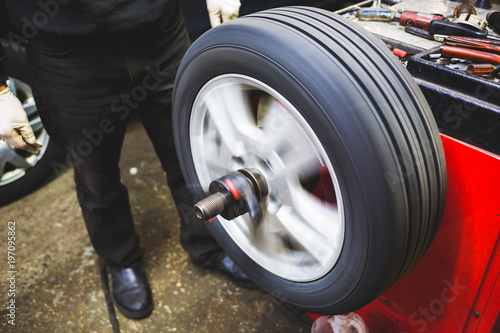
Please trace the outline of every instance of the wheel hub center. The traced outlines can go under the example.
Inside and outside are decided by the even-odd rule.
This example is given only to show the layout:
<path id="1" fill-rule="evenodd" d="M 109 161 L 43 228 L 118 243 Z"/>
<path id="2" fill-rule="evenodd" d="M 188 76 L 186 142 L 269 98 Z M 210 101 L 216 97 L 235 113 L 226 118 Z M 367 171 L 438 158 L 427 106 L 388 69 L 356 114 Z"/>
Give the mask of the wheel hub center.
<path id="1" fill-rule="evenodd" d="M 259 204 L 268 195 L 268 187 L 265 178 L 259 170 L 252 168 L 245 168 L 228 174 L 211 182 L 209 189 L 211 195 L 195 204 L 194 208 L 194 215 L 200 221 L 206 221 L 211 219 L 220 214 L 225 219 L 230 220 L 249 212 L 253 221 L 258 222 L 262 219 L 262 211 Z"/>

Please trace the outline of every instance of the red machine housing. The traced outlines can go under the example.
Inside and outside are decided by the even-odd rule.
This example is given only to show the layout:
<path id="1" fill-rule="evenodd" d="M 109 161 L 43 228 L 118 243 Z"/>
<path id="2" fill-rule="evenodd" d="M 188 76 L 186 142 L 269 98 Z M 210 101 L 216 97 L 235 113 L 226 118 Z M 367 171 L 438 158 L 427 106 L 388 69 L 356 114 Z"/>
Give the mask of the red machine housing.
<path id="1" fill-rule="evenodd" d="M 500 332 L 500 226 L 500 156 L 494 154 L 445 135 L 441 135 L 446 157 L 448 181 L 447 203 L 443 220 L 436 238 L 425 255 L 410 272 L 378 299 L 357 312 L 365 321 L 371 333 L 385 332 L 412 333 Z M 318 317 L 311 314 L 312 319 Z"/>

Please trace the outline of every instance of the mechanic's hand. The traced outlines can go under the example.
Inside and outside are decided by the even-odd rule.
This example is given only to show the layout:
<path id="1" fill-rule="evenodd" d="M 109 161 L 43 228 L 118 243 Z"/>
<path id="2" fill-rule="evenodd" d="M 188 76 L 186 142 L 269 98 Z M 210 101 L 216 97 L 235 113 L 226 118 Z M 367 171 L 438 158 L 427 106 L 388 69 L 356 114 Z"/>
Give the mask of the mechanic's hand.
<path id="1" fill-rule="evenodd" d="M 241 4 L 239 0 L 206 0 L 211 26 L 215 27 L 225 22 L 238 17 L 239 11 Z"/>
<path id="2" fill-rule="evenodd" d="M 23 149 L 36 154 L 39 150 L 36 147 L 36 138 L 30 125 L 24 109 L 18 98 L 9 91 L 4 90 L 0 92 L 0 138 L 4 140 L 11 148 L 18 149 Z"/>

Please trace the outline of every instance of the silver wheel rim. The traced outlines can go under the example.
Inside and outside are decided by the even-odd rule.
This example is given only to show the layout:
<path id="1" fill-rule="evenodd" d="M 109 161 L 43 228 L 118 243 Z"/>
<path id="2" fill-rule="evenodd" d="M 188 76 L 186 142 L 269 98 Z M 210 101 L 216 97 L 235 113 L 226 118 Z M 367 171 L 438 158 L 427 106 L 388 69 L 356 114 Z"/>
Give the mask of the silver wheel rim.
<path id="1" fill-rule="evenodd" d="M 319 140 L 307 122 L 291 103 L 269 86 L 251 77 L 234 74 L 227 74 L 216 77 L 204 85 L 194 102 L 190 119 L 190 137 L 191 152 L 198 179 L 203 189 L 207 190 L 211 181 L 243 167 L 257 168 L 265 175 L 269 189 L 269 195 L 261 204 L 264 215 L 263 221 L 256 226 L 246 214 L 231 221 L 219 217 L 220 223 L 235 243 L 254 261 L 268 271 L 284 279 L 300 282 L 316 280 L 330 272 L 340 256 L 344 239 L 345 221 L 341 193 L 333 167 Z M 303 179 L 317 173 L 320 167 L 327 170 L 327 179 L 333 189 L 329 198 L 312 193 L 303 186 Z"/>
<path id="2" fill-rule="evenodd" d="M 36 141 L 42 146 L 38 154 L 29 153 L 25 151 L 12 149 L 2 141 L 0 141 L 0 186 L 4 186 L 20 179 L 26 175 L 26 171 L 36 165 L 44 156 L 49 142 L 49 137 L 44 129 L 37 111 L 34 99 L 30 87 L 25 83 L 14 78 L 10 78 L 7 83 L 12 92 L 19 98 L 28 116 L 29 121 L 37 139 Z"/>

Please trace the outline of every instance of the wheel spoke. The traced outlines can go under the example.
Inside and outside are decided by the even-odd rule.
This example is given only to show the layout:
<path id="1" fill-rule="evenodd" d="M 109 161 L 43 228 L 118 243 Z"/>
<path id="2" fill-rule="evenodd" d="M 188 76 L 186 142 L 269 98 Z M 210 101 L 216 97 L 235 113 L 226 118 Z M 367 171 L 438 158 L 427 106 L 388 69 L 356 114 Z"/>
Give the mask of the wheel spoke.
<path id="1" fill-rule="evenodd" d="M 4 174 L 7 163 L 11 164 L 17 168 L 29 168 L 33 166 L 25 160 L 27 159 L 16 153 L 16 151 L 5 144 L 0 144 L 0 174 L 2 175 Z"/>
<path id="2" fill-rule="evenodd" d="M 295 185 L 293 189 L 290 190 L 291 204 L 295 212 L 297 212 L 308 225 L 316 230 L 316 232 L 321 233 L 330 238 L 328 234 L 324 234 L 325 230 L 331 230 L 337 227 L 336 223 L 338 220 L 338 209 L 335 205 L 322 201 L 315 196 L 305 190 L 299 185 Z"/>
<path id="3" fill-rule="evenodd" d="M 281 103 L 273 99 L 271 102 L 265 103 L 268 104 L 260 108 L 259 113 L 259 127 L 263 128 L 262 134 L 260 138 L 261 147 L 259 153 L 261 156 L 265 156 L 275 151 L 279 151 L 281 149 L 286 149 L 285 147 L 290 145 L 290 143 L 297 134 L 298 129 L 295 122 L 291 118 L 286 109 Z"/>
<path id="4" fill-rule="evenodd" d="M 30 121 L 31 128 L 32 127 L 33 132 L 35 132 L 35 133 L 43 129 L 43 125 L 41 119 L 38 117 L 37 117 Z"/>
<path id="5" fill-rule="evenodd" d="M 37 111 L 36 105 L 32 97 L 23 102 L 23 106 L 28 117 L 29 117 L 35 114 Z"/>
<path id="6" fill-rule="evenodd" d="M 291 207 L 286 206 L 282 206 L 277 213 L 276 216 L 286 230 L 293 238 L 296 241 L 317 261 L 323 266 L 327 265 L 331 251 L 331 246 L 323 234 L 310 227 L 309 224 L 299 217 Z"/>
<path id="7" fill-rule="evenodd" d="M 282 227 L 276 217 L 272 215 L 264 216 L 264 222 L 257 225 L 251 221 L 250 217 L 245 217 L 245 221 L 246 227 L 245 232 L 253 245 L 261 251 L 275 255 L 283 252 L 286 247 L 283 243 L 283 239 L 279 235 L 279 230 L 276 226 Z"/>
<path id="8" fill-rule="evenodd" d="M 250 105 L 248 99 L 240 85 L 227 84 L 219 87 L 213 92 L 207 95 L 204 101 L 211 117 L 225 146 L 232 152 L 233 156 L 242 156 L 244 148 L 244 139 L 248 139 L 255 140 L 259 133 L 255 120 L 250 110 Z"/>
<path id="9" fill-rule="evenodd" d="M 253 244 L 258 248 L 264 250 L 264 247 L 268 247 L 274 243 L 274 238 L 271 233 L 267 233 L 265 229 L 267 229 L 267 224 L 263 223 L 256 225 L 252 221 L 249 216 L 245 216 L 244 220 L 246 225 L 245 232 L 247 235 L 248 239 L 250 239 L 252 244 Z"/>
<path id="10" fill-rule="evenodd" d="M 310 146 L 305 149 L 298 146 L 292 145 L 282 152 L 283 154 L 282 158 L 283 162 L 281 167 L 274 170 L 274 175 L 269 179 L 269 183 L 273 184 L 277 188 L 282 188 L 288 186 L 288 183 L 298 181 L 301 177 L 305 178 L 318 173 L 319 167 L 323 164 L 319 159 L 314 150 Z"/>
<path id="11" fill-rule="evenodd" d="M 313 144 L 309 140 L 307 135 L 297 122 L 290 116 L 290 112 L 280 103 L 276 101 L 270 105 L 267 115 L 262 122 L 265 127 L 267 140 L 258 153 L 262 156 L 269 156 L 274 153 L 278 153 L 283 163 L 283 168 L 275 170 L 277 178 L 295 178 L 300 173 L 303 177 L 308 175 L 312 172 L 317 173 L 317 168 L 322 165 Z"/>
<path id="12" fill-rule="evenodd" d="M 15 152 L 15 150 L 11 150 L 9 155 L 8 162 L 9 162 L 16 167 L 21 168 L 31 168 L 32 166 L 31 164 L 27 162 L 25 158 Z"/>
<path id="13" fill-rule="evenodd" d="M 213 170 L 211 169 L 208 171 L 214 171 L 218 173 L 220 171 L 226 171 L 225 163 L 228 162 L 223 157 L 224 153 L 231 153 L 226 145 L 221 146 L 220 142 L 219 144 L 214 140 L 205 140 L 204 153 L 206 157 L 207 165 L 214 168 Z M 207 136 L 212 138 L 218 134 L 214 133 Z"/>
<path id="14" fill-rule="evenodd" d="M 228 173 L 228 169 L 225 164 L 221 161 L 214 158 L 215 159 L 208 160 L 207 162 L 207 166 L 209 169 L 210 173 L 214 179 L 222 176 Z"/>
<path id="15" fill-rule="evenodd" d="M 234 126 L 239 134 L 252 138 L 259 134 L 256 124 L 255 116 L 252 112 L 251 105 L 248 93 L 249 90 L 245 90 L 240 84 L 227 84 L 222 86 L 218 90 L 220 101 L 224 106 L 224 114 L 230 119 L 232 126 Z"/>
<path id="16" fill-rule="evenodd" d="M 4 174 L 10 147 L 8 147 L 8 145 L 3 142 L 0 142 L 0 180 L 3 175 Z"/>
<path id="17" fill-rule="evenodd" d="M 15 82 L 13 81 L 15 80 L 8 80 L 7 83 L 9 87 L 9 88 L 13 94 L 17 96 L 17 86 Z"/>

